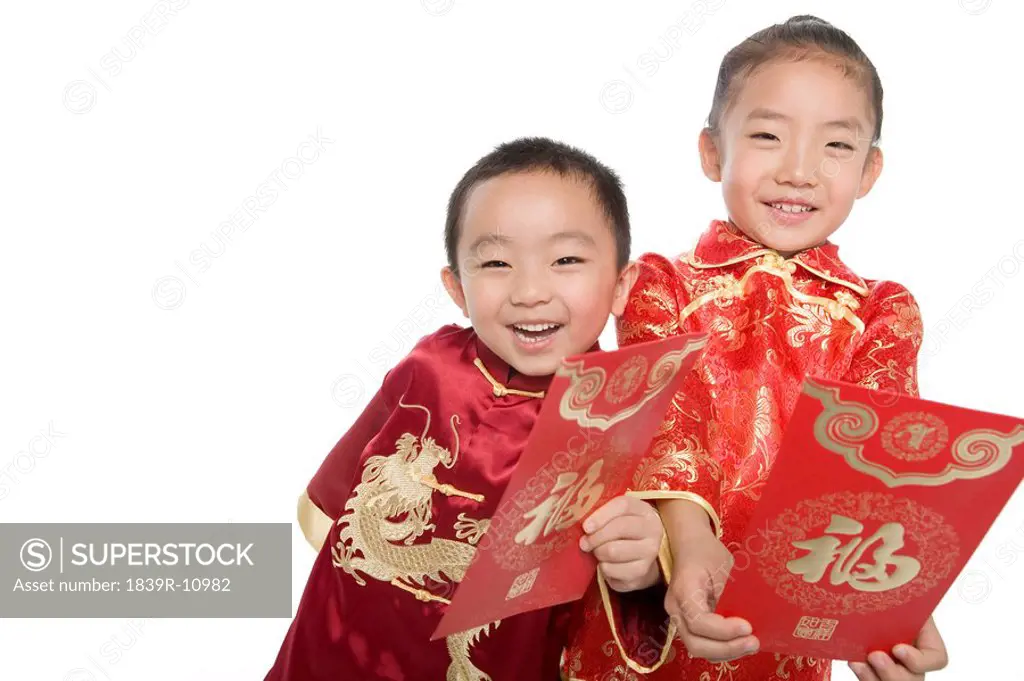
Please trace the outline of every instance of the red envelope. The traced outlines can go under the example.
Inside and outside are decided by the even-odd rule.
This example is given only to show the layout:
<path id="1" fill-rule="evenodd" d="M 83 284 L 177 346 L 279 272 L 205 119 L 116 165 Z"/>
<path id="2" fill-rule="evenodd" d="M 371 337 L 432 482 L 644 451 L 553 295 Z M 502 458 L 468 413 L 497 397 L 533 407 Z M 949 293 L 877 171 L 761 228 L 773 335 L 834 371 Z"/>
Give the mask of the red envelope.
<path id="1" fill-rule="evenodd" d="M 764 651 L 818 658 L 862 661 L 873 650 L 889 650 L 898 643 L 911 643 L 974 551 L 1024 476 L 1024 420 L 966 409 L 816 378 L 806 381 L 755 514 L 734 554 L 737 560 L 716 612 L 749 620 Z"/>
<path id="2" fill-rule="evenodd" d="M 613 352 L 590 353 L 565 359 L 553 379 L 531 436 L 471 564 L 431 640 L 527 612 L 582 598 L 596 571 L 595 558 L 579 549 L 580 521 L 607 501 L 624 493 L 681 383 L 707 344 L 705 334 L 693 334 L 633 345 Z"/>

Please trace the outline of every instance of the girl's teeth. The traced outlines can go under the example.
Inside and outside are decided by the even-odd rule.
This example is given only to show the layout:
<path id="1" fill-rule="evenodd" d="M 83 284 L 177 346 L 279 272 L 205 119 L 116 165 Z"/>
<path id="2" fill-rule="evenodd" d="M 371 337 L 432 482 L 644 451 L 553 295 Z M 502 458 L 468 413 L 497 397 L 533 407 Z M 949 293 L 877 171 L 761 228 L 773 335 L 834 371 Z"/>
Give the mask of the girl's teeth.
<path id="1" fill-rule="evenodd" d="M 514 327 L 518 330 L 522 330 L 532 332 L 543 332 L 557 327 L 559 325 L 552 323 L 546 324 L 531 324 L 517 325 Z"/>
<path id="2" fill-rule="evenodd" d="M 810 206 L 791 204 L 773 203 L 772 207 L 778 210 L 789 213 L 797 213 L 808 212 L 812 210 Z"/>

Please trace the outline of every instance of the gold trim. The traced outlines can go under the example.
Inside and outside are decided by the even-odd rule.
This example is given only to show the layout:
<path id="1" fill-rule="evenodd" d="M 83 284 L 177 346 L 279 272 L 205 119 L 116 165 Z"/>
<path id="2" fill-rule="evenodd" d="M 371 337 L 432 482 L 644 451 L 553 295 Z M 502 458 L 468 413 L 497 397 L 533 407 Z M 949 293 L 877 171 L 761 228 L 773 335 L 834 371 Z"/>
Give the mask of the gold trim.
<path id="1" fill-rule="evenodd" d="M 863 297 L 868 297 L 871 291 L 867 288 L 824 272 L 803 262 L 799 255 L 786 259 L 772 249 L 763 248 L 719 263 L 709 263 L 699 261 L 695 253 L 688 253 L 683 258 L 684 262 L 694 268 L 704 270 L 730 266 L 768 254 L 773 254 L 779 257 L 783 263 L 793 262 L 799 265 L 809 272 L 829 282 L 847 287 Z"/>
<path id="2" fill-rule="evenodd" d="M 840 279 L 824 272 L 818 270 L 805 263 L 797 257 L 790 259 L 808 271 L 823 279 L 836 284 L 842 285 L 854 291 L 863 297 L 867 297 L 870 293 L 869 289 L 854 283 Z"/>
<path id="3" fill-rule="evenodd" d="M 509 388 L 498 382 L 489 372 L 480 358 L 476 358 L 473 363 L 481 372 L 491 385 L 494 396 L 499 398 L 508 395 L 514 395 L 534 398 L 543 399 L 545 395 L 545 391 L 532 392 Z"/>
<path id="4" fill-rule="evenodd" d="M 938 487 L 960 479 L 977 479 L 994 474 L 1007 465 L 1015 447 L 1024 443 L 1024 425 L 1019 425 L 1008 434 L 988 429 L 977 429 L 963 433 L 956 440 L 951 449 L 954 461 L 935 473 L 898 473 L 882 463 L 867 460 L 864 456 L 864 442 L 876 432 L 879 420 L 875 411 L 868 406 L 854 401 L 841 399 L 839 387 L 828 387 L 806 378 L 803 393 L 817 400 L 824 408 L 814 421 L 814 434 L 818 443 L 824 448 L 843 457 L 851 468 L 879 480 L 889 488 L 904 486 Z"/>
<path id="5" fill-rule="evenodd" d="M 676 636 L 676 624 L 670 620 L 665 641 L 658 661 L 651 667 L 643 666 L 628 656 L 623 646 L 616 626 L 607 585 L 598 565 L 597 576 L 597 581 L 604 609 L 614 641 L 622 659 L 631 670 L 641 674 L 646 674 L 654 672 L 662 666 L 668 658 L 672 648 L 672 643 Z"/>
<path id="6" fill-rule="evenodd" d="M 614 641 L 622 659 L 631 670 L 641 674 L 653 673 L 663 665 L 671 652 L 672 644 L 675 639 L 677 630 L 675 624 L 670 621 L 659 660 L 651 667 L 645 667 L 634 661 L 626 654 L 619 635 L 612 610 L 608 589 L 599 567 L 597 579 L 603 607 Z M 625 494 L 644 500 L 675 499 L 684 499 L 693 501 L 706 510 L 714 523 L 717 535 L 721 537 L 721 527 L 717 515 L 706 500 L 692 492 L 646 491 L 637 491 L 629 490 Z M 663 534 L 658 556 L 659 566 L 665 583 L 670 584 L 674 565 L 667 529 L 664 525 L 664 520 L 659 512 L 659 518 L 662 522 Z"/>
<path id="7" fill-rule="evenodd" d="M 718 298 L 735 296 L 738 291 L 742 295 L 750 278 L 757 272 L 762 272 L 781 278 L 790 296 L 802 302 L 819 305 L 825 308 L 834 319 L 844 318 L 860 333 L 864 333 L 866 327 L 863 321 L 847 307 L 837 300 L 806 294 L 796 289 L 793 283 L 792 273 L 785 265 L 800 262 L 793 260 L 783 260 L 775 251 L 770 251 L 763 264 L 752 265 L 735 284 L 711 291 L 693 300 L 680 312 L 679 323 L 681 323 L 700 307 Z"/>
<path id="8" fill-rule="evenodd" d="M 331 528 L 334 524 L 334 520 L 320 509 L 308 496 L 308 492 L 304 490 L 298 499 L 297 508 L 297 516 L 299 525 L 308 543 L 316 550 L 320 550 Z"/>
<path id="9" fill-rule="evenodd" d="M 672 574 L 674 569 L 674 560 L 671 551 L 671 546 L 668 537 L 667 531 L 664 527 L 664 522 L 662 521 L 664 533 L 659 551 L 658 559 L 662 574 L 666 584 L 670 583 Z"/>
<path id="10" fill-rule="evenodd" d="M 776 251 L 764 248 L 720 263 L 711 263 L 699 262 L 695 253 L 691 253 L 687 254 L 686 259 L 687 264 L 697 269 L 713 269 L 719 267 L 724 267 L 732 265 L 770 253 L 776 253 Z"/>
<path id="11" fill-rule="evenodd" d="M 700 506 L 708 515 L 712 523 L 717 538 L 722 538 L 722 525 L 718 514 L 709 502 L 701 496 L 695 493 L 687 491 L 654 490 L 644 491 L 634 491 L 630 490 L 625 494 L 644 500 L 688 500 Z"/>
<path id="12" fill-rule="evenodd" d="M 681 349 L 665 353 L 658 359 L 647 375 L 644 395 L 632 405 L 612 415 L 596 415 L 591 412 L 591 406 L 605 391 L 606 373 L 602 367 L 583 369 L 584 360 L 562 364 L 557 371 L 557 376 L 569 378 L 570 386 L 561 399 L 558 411 L 564 420 L 576 423 L 583 427 L 606 431 L 618 423 L 633 416 L 667 387 L 677 375 L 684 362 L 692 353 L 700 351 L 707 345 L 708 339 L 705 334 L 687 341 Z"/>

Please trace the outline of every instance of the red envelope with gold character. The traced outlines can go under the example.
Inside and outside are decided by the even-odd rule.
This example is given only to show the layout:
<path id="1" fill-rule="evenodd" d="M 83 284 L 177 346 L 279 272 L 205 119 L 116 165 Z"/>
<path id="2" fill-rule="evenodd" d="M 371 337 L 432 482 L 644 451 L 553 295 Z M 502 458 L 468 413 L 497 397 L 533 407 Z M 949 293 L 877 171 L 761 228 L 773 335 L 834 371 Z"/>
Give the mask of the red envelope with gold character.
<path id="1" fill-rule="evenodd" d="M 432 638 L 437 639 L 526 612 L 582 598 L 597 569 L 593 556 L 580 550 L 581 520 L 612 498 L 623 494 L 681 383 L 706 345 L 706 335 L 693 334 L 633 345 L 613 352 L 589 353 L 565 359 L 553 378 L 533 431 L 488 528 L 478 546 L 476 556 Z"/>
<path id="2" fill-rule="evenodd" d="M 912 643 L 1024 476 L 1024 420 L 867 389 L 841 382 L 806 380 L 768 482 L 736 555 L 737 561 L 716 611 L 725 616 L 740 616 L 750 621 L 764 651 L 818 658 L 864 661 L 871 650 L 889 650 L 898 643 Z"/>

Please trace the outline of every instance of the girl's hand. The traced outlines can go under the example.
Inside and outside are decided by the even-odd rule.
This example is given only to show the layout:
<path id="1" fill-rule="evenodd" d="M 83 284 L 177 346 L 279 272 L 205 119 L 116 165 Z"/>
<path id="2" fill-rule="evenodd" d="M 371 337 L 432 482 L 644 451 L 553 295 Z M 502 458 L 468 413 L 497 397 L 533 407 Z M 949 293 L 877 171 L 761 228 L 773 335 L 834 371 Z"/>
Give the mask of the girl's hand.
<path id="1" fill-rule="evenodd" d="M 852 662 L 848 665 L 860 681 L 923 681 L 926 673 L 943 669 L 948 663 L 947 651 L 933 619 L 929 618 L 919 634 L 914 646 L 902 644 L 894 647 L 892 656 L 880 651 L 873 652 L 869 655 L 867 664 L 860 662 Z"/>
<path id="2" fill-rule="evenodd" d="M 708 515 L 698 505 L 686 500 L 670 500 L 659 504 L 671 544 L 674 558 L 673 574 L 665 604 L 666 612 L 676 624 L 679 636 L 690 655 L 716 662 L 731 660 L 756 653 L 759 649 L 759 643 L 748 621 L 734 617 L 726 618 L 713 611 L 733 565 L 733 556 L 713 532 Z"/>

